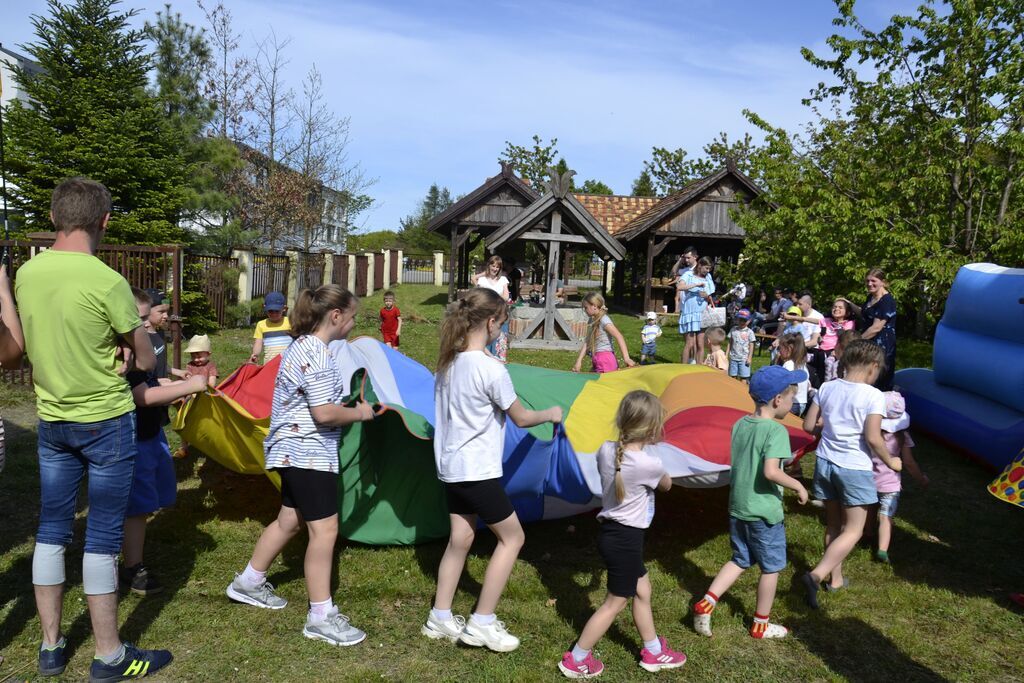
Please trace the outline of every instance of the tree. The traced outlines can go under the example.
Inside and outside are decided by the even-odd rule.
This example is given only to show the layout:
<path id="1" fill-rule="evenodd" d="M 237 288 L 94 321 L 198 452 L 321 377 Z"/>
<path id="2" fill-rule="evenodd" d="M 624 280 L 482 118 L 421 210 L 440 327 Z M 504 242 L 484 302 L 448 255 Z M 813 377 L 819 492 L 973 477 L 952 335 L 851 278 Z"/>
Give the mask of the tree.
<path id="1" fill-rule="evenodd" d="M 399 245 L 399 234 L 391 230 L 382 230 L 358 234 L 351 234 L 348 238 L 348 251 L 353 252 L 359 252 L 370 251 L 375 252 L 389 248 L 393 248 Z"/>
<path id="2" fill-rule="evenodd" d="M 688 160 L 686 151 L 681 148 L 673 150 L 657 147 L 652 148 L 652 160 L 644 162 L 644 170 L 636 182 L 650 181 L 653 187 L 653 194 L 645 196 L 667 195 L 679 191 L 689 183 L 712 174 L 730 162 L 734 163 L 737 169 L 748 175 L 754 174 L 751 158 L 756 149 L 750 134 L 745 134 L 742 140 L 730 143 L 726 132 L 720 132 L 718 137 L 703 147 L 703 157 Z M 640 188 L 647 191 L 645 187 Z"/>
<path id="3" fill-rule="evenodd" d="M 636 180 L 634 180 L 631 189 L 631 195 L 638 197 L 653 197 L 657 196 L 653 180 L 649 171 L 645 168 L 640 174 Z"/>
<path id="4" fill-rule="evenodd" d="M 427 226 L 432 218 L 444 211 L 452 205 L 454 201 L 447 187 L 439 187 L 435 182 L 429 189 L 425 197 L 415 213 L 400 221 L 401 228 L 398 234 L 398 239 L 400 243 L 406 250 L 414 252 L 427 252 L 449 249 L 450 243 L 447 237 L 427 230 Z"/>
<path id="5" fill-rule="evenodd" d="M 953 0 L 943 3 L 925 2 L 913 16 L 895 15 L 881 32 L 866 28 L 854 14 L 851 2 L 837 2 L 839 32 L 826 41 L 835 55 L 826 59 L 804 49 L 805 60 L 830 74 L 805 100 L 815 114 L 802 135 L 793 135 L 748 112 L 748 119 L 766 132 L 766 147 L 754 154 L 753 165 L 760 170 L 767 193 L 739 218 L 747 233 L 744 267 L 750 278 L 776 277 L 780 274 L 823 293 L 864 295 L 859 284 L 869 266 L 882 266 L 903 309 L 937 316 L 958 267 L 973 260 L 1020 263 L 1024 254 L 1024 232 L 1018 226 L 1024 202 L 1020 187 L 1024 146 L 1024 53 L 1024 21 L 1017 2 L 1004 1 L 981 3 Z"/>
<path id="6" fill-rule="evenodd" d="M 239 54 L 241 34 L 234 30 L 232 13 L 220 2 L 210 9 L 202 0 L 196 1 L 206 17 L 212 54 L 213 68 L 208 72 L 205 84 L 205 93 L 215 108 L 216 114 L 214 129 L 220 138 L 241 141 L 248 140 L 251 134 L 245 119 L 252 108 L 252 86 L 253 64 L 249 58 Z"/>
<path id="7" fill-rule="evenodd" d="M 49 206 L 52 189 L 67 176 L 84 175 L 104 183 L 111 191 L 114 208 L 107 235 L 109 241 L 142 244 L 178 242 L 186 236 L 176 221 L 188 195 L 188 168 L 178 136 L 164 114 L 159 100 L 147 91 L 147 74 L 153 61 L 145 49 L 145 34 L 129 25 L 136 11 L 115 12 L 116 0 L 78 0 L 72 6 L 49 0 L 47 16 L 33 16 L 36 42 L 23 47 L 42 67 L 38 74 L 15 69 L 15 78 L 31 102 L 13 101 L 5 114 L 8 171 L 18 190 L 9 196 L 15 206 L 24 212 L 26 230 L 49 230 Z"/>
<path id="8" fill-rule="evenodd" d="M 517 175 L 527 180 L 536 191 L 543 193 L 543 184 L 548 178 L 548 168 L 555 165 L 555 160 L 558 155 L 557 146 L 557 138 L 551 138 L 547 145 L 542 145 L 542 138 L 535 134 L 532 138 L 533 144 L 532 148 L 524 146 L 515 145 L 510 142 L 506 141 L 506 148 L 499 157 L 499 161 L 506 161 L 511 163 Z M 561 159 L 562 165 L 566 163 Z"/>
<path id="9" fill-rule="evenodd" d="M 608 186 L 599 180 L 591 179 L 587 179 L 579 189 L 579 192 L 586 194 L 609 195 L 615 195 L 614 191 Z"/>

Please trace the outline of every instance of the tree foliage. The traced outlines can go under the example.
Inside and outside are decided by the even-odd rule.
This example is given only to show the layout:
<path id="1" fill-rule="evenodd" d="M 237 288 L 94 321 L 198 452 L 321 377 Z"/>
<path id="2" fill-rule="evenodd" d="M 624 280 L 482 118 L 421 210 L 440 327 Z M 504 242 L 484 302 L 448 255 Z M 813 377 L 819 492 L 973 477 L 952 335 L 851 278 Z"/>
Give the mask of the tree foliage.
<path id="1" fill-rule="evenodd" d="M 633 182 L 631 189 L 631 195 L 638 197 L 654 197 L 658 195 L 656 190 L 653 179 L 649 171 L 645 168 Z"/>
<path id="2" fill-rule="evenodd" d="M 446 250 L 451 246 L 446 236 L 427 231 L 427 226 L 432 218 L 449 208 L 455 201 L 447 187 L 439 187 L 435 182 L 430 188 L 418 207 L 416 212 L 400 221 L 401 227 L 396 240 L 407 250 L 413 252 L 431 252 L 437 250 Z"/>
<path id="3" fill-rule="evenodd" d="M 579 192 L 586 194 L 607 195 L 615 195 L 614 191 L 606 184 L 596 179 L 587 179 L 579 188 Z"/>
<path id="4" fill-rule="evenodd" d="M 188 164 L 180 144 L 180 136 L 169 121 L 159 99 L 147 90 L 147 75 L 152 63 L 142 30 L 130 27 L 136 11 L 116 12 L 116 0 L 78 0 L 69 6 L 49 0 L 47 16 L 34 16 L 35 41 L 23 47 L 42 68 L 38 71 L 15 70 L 15 78 L 32 101 L 13 100 L 5 113 L 8 173 L 19 191 L 10 195 L 13 205 L 24 212 L 26 230 L 50 230 L 48 214 L 52 189 L 64 178 L 82 174 L 104 183 L 112 193 L 114 209 L 108 231 L 108 241 L 141 244 L 180 242 L 186 236 L 176 221 L 189 193 Z"/>
<path id="5" fill-rule="evenodd" d="M 826 58 L 804 49 L 805 60 L 829 74 L 830 80 L 817 86 L 806 101 L 815 116 L 801 135 L 791 134 L 748 112 L 749 120 L 766 132 L 766 145 L 752 156 L 768 191 L 750 211 L 738 217 L 747 232 L 744 267 L 747 277 L 768 281 L 782 274 L 819 292 L 863 296 L 861 282 L 868 267 L 879 266 L 887 272 L 894 292 L 903 309 L 938 315 L 958 267 L 972 261 L 994 261 L 1015 265 L 1024 260 L 1024 233 L 1019 226 L 1023 199 L 1021 191 L 1024 115 L 1024 18 L 1016 1 L 923 3 L 913 15 L 895 15 L 880 32 L 864 26 L 854 13 L 852 2 L 838 2 L 837 32 L 826 41 L 834 54 Z"/>
<path id="6" fill-rule="evenodd" d="M 741 140 L 730 142 L 726 133 L 721 131 L 718 137 L 703 147 L 703 157 L 691 159 L 683 148 L 672 150 L 659 147 L 652 148 L 651 160 L 644 162 L 644 168 L 640 176 L 634 183 L 634 196 L 654 196 L 671 194 L 680 190 L 691 182 L 716 172 L 730 161 L 736 165 L 737 169 L 749 175 L 755 174 L 751 159 L 756 148 L 750 135 L 746 134 Z M 637 193 L 638 187 L 641 192 L 651 192 L 643 195 Z"/>

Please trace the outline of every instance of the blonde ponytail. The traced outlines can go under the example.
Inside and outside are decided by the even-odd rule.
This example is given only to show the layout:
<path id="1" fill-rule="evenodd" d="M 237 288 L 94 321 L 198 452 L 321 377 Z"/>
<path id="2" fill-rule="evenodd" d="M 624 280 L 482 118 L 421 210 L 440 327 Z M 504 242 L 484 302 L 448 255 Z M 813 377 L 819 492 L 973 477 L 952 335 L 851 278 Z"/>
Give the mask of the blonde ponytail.
<path id="1" fill-rule="evenodd" d="M 590 292 L 583 297 L 582 303 L 594 306 L 598 309 L 596 314 L 591 317 L 588 326 L 588 330 L 586 343 L 590 353 L 594 353 L 594 346 L 603 316 L 607 313 L 607 309 L 605 301 L 602 295 L 596 292 Z"/>
<path id="2" fill-rule="evenodd" d="M 628 393 L 621 401 L 616 416 L 616 425 L 619 431 L 619 437 L 616 444 L 615 473 L 615 490 L 618 503 L 623 500 L 626 494 L 621 469 L 625 454 L 625 444 L 634 443 L 653 444 L 663 439 L 665 415 L 665 410 L 658 398 L 649 392 L 641 390 L 635 390 Z"/>
<path id="3" fill-rule="evenodd" d="M 476 287 L 466 292 L 461 299 L 450 305 L 441 326 L 439 354 L 435 374 L 437 380 L 441 381 L 457 354 L 466 349 L 468 333 L 492 318 L 498 319 L 507 309 L 507 305 L 498 294 L 489 289 Z"/>
<path id="4" fill-rule="evenodd" d="M 621 467 L 624 459 L 625 451 L 621 438 L 616 444 L 615 471 L 615 486 L 616 500 L 621 503 L 625 496 L 625 487 L 623 477 L 621 471 Z"/>

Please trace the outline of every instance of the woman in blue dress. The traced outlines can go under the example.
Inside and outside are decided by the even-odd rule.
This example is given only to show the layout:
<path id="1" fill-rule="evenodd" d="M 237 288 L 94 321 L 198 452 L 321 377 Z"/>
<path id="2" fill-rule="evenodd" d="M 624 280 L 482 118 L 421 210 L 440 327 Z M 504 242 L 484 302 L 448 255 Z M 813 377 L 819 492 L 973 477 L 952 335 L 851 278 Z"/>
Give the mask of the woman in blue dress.
<path id="1" fill-rule="evenodd" d="M 859 327 L 863 339 L 870 340 L 882 348 L 885 354 L 885 366 L 874 385 L 882 391 L 891 391 L 893 387 L 893 378 L 895 370 L 896 352 L 896 327 L 897 305 L 894 298 L 888 290 L 888 285 L 883 270 L 873 267 L 866 275 L 866 286 L 868 293 L 868 299 L 863 307 L 856 311 L 860 317 Z"/>
<path id="2" fill-rule="evenodd" d="M 704 348 L 701 326 L 703 312 L 715 291 L 714 283 L 709 274 L 711 267 L 710 260 L 703 256 L 697 262 L 693 269 L 684 271 L 676 286 L 680 304 L 679 332 L 686 337 L 681 359 L 682 364 L 695 363 L 697 358 L 703 358 Z"/>

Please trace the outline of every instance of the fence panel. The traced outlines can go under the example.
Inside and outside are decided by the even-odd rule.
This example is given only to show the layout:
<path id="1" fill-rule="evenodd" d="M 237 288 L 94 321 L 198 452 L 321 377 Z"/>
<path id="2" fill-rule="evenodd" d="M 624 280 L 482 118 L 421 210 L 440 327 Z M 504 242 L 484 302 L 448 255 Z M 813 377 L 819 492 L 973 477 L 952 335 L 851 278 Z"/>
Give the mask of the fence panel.
<path id="1" fill-rule="evenodd" d="M 384 254 L 380 252 L 373 254 L 374 262 L 374 275 L 373 286 L 374 290 L 382 289 L 384 285 Z"/>
<path id="2" fill-rule="evenodd" d="M 356 256 L 355 261 L 356 268 L 355 287 L 355 295 L 361 297 L 366 296 L 368 291 L 367 285 L 369 261 L 367 256 L 361 254 Z"/>
<path id="3" fill-rule="evenodd" d="M 287 255 L 261 254 L 256 253 L 253 257 L 253 270 L 251 298 L 264 298 L 269 292 L 276 291 L 280 292 L 287 298 L 289 293 L 288 288 L 290 272 L 290 261 Z"/>
<path id="4" fill-rule="evenodd" d="M 393 284 L 397 284 L 398 282 L 399 269 L 398 258 L 399 251 L 391 248 L 390 252 L 389 269 L 390 269 L 389 276 L 389 281 Z"/>
<path id="5" fill-rule="evenodd" d="M 305 288 L 316 289 L 325 283 L 323 281 L 326 261 L 324 253 L 310 253 L 300 252 L 298 259 L 298 287 L 300 291 Z"/>
<path id="6" fill-rule="evenodd" d="M 434 280 L 434 259 L 433 254 L 414 254 L 404 254 L 402 267 L 403 271 L 402 280 L 403 284 L 433 284 Z"/>
<path id="7" fill-rule="evenodd" d="M 209 300 L 214 310 L 218 324 L 221 328 L 227 324 L 226 313 L 228 307 L 238 303 L 238 295 L 237 286 L 232 286 L 226 279 L 225 275 L 229 270 L 236 271 L 239 265 L 238 258 L 186 253 L 185 258 L 186 268 L 192 265 L 198 265 L 199 269 L 197 273 L 203 291 Z"/>
<path id="8" fill-rule="evenodd" d="M 348 289 L 349 261 L 347 254 L 333 255 L 333 283 Z"/>

